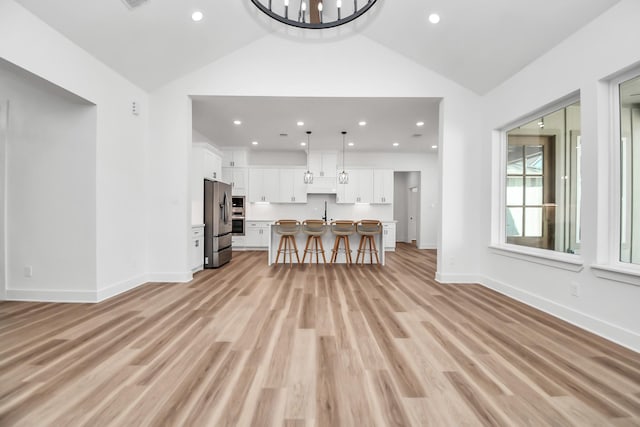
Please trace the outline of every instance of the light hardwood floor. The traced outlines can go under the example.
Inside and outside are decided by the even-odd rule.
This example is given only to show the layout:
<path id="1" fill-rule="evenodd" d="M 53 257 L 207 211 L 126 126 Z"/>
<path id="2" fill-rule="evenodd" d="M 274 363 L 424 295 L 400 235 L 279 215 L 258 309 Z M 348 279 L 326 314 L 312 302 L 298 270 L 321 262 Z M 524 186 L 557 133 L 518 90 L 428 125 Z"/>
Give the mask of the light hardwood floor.
<path id="1" fill-rule="evenodd" d="M 397 252 L 388 254 L 386 267 L 267 266 L 266 252 L 235 252 L 233 262 L 221 269 L 201 272 L 188 284 L 149 284 L 99 304 L 0 303 L 0 426 L 88 425 L 334 426 L 597 425 L 640 425 L 640 355 L 477 285 L 441 285 L 434 282 L 435 253 L 400 244 Z"/>

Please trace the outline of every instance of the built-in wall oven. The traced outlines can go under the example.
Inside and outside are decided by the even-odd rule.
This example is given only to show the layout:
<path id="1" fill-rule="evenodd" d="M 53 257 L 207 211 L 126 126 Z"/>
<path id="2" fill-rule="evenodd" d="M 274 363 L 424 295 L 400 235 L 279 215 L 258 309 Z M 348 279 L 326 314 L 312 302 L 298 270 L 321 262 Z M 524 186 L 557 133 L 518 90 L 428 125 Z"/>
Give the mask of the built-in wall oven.
<path id="1" fill-rule="evenodd" d="M 232 234 L 238 236 L 245 236 L 245 196 L 232 196 Z"/>

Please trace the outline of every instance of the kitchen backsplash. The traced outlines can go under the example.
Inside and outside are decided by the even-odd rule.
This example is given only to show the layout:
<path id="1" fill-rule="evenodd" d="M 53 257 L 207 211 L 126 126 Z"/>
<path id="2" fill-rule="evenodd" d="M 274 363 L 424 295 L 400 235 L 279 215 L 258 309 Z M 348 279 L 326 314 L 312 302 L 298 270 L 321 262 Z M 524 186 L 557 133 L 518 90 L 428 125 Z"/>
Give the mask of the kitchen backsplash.
<path id="1" fill-rule="evenodd" d="M 317 195 L 309 194 L 307 200 L 307 204 L 269 204 L 247 203 L 246 218 L 250 220 L 261 220 L 294 219 L 302 220 L 307 219 L 321 219 L 324 214 L 324 203 L 327 202 L 327 216 L 329 221 L 340 219 L 351 219 L 355 220 L 364 219 L 378 219 L 384 221 L 389 221 L 393 220 L 393 205 L 361 204 L 336 204 L 336 195 L 322 194 Z"/>

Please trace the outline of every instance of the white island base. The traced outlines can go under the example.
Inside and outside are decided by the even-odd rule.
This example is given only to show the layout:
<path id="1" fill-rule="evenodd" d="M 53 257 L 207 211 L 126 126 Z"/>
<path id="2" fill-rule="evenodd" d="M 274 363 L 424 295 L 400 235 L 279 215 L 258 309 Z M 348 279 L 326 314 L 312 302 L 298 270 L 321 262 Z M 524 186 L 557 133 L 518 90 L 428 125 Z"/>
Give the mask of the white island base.
<path id="1" fill-rule="evenodd" d="M 277 252 L 280 241 L 280 235 L 276 233 L 276 225 L 271 223 L 270 227 L 268 251 L 268 265 L 274 264 L 277 256 Z M 322 237 L 322 242 L 324 247 L 326 260 L 328 264 L 331 258 L 333 246 L 335 241 L 335 236 L 327 225 L 327 231 Z M 360 241 L 361 236 L 356 233 L 350 236 L 351 257 L 354 265 L 357 257 L 357 251 Z M 307 238 L 307 235 L 300 231 L 296 236 L 296 242 L 300 259 L 302 261 Z M 380 265 L 384 265 L 385 260 L 382 233 L 374 237 L 380 263 Z M 337 255 L 336 263 L 346 263 L 346 257 L 343 251 Z M 316 259 L 315 254 L 309 253 L 305 259 L 305 263 L 310 263 L 311 254 L 313 256 L 313 263 L 316 263 Z M 370 263 L 370 256 L 366 253 L 365 265 Z M 279 263 L 283 263 L 283 259 L 284 253 L 280 255 Z M 293 253 L 293 263 L 298 263 L 294 253 Z M 342 242 L 339 248 L 343 249 L 344 244 Z M 319 263 L 323 262 L 321 253 Z M 374 253 L 373 261 L 375 264 L 376 260 Z M 289 263 L 289 255 L 287 255 L 287 263 Z"/>

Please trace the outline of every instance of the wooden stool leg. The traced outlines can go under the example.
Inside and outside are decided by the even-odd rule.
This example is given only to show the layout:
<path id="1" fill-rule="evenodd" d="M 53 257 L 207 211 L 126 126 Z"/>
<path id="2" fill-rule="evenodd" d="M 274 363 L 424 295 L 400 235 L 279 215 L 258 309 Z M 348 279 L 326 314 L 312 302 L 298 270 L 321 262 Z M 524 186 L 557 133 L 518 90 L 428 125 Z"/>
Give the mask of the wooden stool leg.
<path id="1" fill-rule="evenodd" d="M 295 236 L 290 236 L 292 241 L 295 252 L 296 257 L 298 264 L 300 264 L 300 260 L 298 251 L 297 244 Z"/>
<path id="2" fill-rule="evenodd" d="M 374 241 L 374 236 L 372 236 L 372 242 L 374 250 L 376 260 L 377 264 L 380 264 L 378 253 L 378 251 L 375 240 Z"/>
<path id="3" fill-rule="evenodd" d="M 330 262 L 331 264 L 335 263 L 336 258 L 337 254 L 337 250 L 339 242 L 340 237 L 338 236 L 336 236 L 333 247 L 332 252 L 332 254 Z"/>
<path id="4" fill-rule="evenodd" d="M 304 264 L 307 252 L 312 236 L 308 236 L 305 247 L 303 255 L 302 263 Z M 311 260 L 312 262 L 312 258 L 311 256 Z"/>
<path id="5" fill-rule="evenodd" d="M 283 240 L 284 236 L 281 236 L 280 238 L 279 247 L 278 245 L 277 255 L 275 263 L 277 264 L 279 259 L 279 257 L 281 253 L 283 242 Z"/>
<path id="6" fill-rule="evenodd" d="M 353 262 L 352 261 L 350 246 L 349 236 L 344 236 L 345 240 L 345 249 L 347 257 L 347 261 L 350 266 Z"/>
<path id="7" fill-rule="evenodd" d="M 321 251 L 323 258 L 323 263 L 326 264 L 325 250 L 324 249 L 322 239 L 321 237 L 318 238 L 320 246 L 322 253 Z"/>

